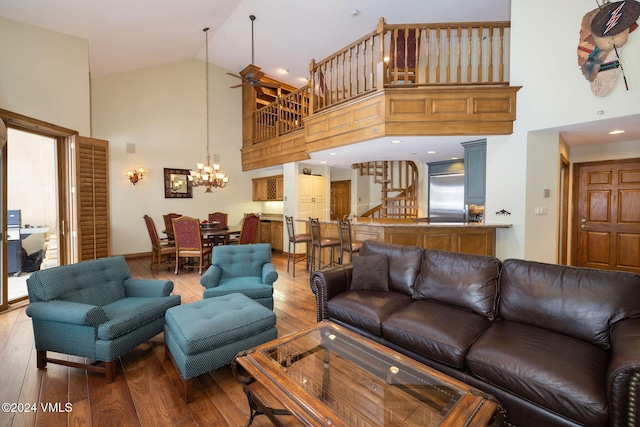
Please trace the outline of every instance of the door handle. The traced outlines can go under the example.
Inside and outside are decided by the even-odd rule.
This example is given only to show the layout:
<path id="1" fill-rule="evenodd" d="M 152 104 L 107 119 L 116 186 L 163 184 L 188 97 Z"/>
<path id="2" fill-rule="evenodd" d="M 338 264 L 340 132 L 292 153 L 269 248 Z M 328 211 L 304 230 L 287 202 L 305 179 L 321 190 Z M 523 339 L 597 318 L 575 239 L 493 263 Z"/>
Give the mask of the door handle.
<path id="1" fill-rule="evenodd" d="M 588 227 L 584 224 L 582 224 L 581 227 L 581 229 L 587 229 Z"/>

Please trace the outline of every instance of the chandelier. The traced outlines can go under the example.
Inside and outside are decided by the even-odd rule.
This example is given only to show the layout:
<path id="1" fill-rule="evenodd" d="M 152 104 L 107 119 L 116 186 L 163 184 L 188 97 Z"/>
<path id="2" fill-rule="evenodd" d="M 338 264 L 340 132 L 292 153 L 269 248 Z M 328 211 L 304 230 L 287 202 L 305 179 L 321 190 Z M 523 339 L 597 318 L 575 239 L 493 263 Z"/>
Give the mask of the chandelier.
<path id="1" fill-rule="evenodd" d="M 208 37 L 207 33 L 210 28 L 204 28 L 205 37 L 206 73 L 206 110 L 207 122 L 206 129 L 207 133 L 206 138 L 206 163 L 197 163 L 197 170 L 190 170 L 189 179 L 194 187 L 203 186 L 206 188 L 206 193 L 211 193 L 213 188 L 224 188 L 229 181 L 229 177 L 220 171 L 221 165 L 215 161 L 212 165 L 210 161 L 209 142 L 209 75 L 208 44 Z"/>

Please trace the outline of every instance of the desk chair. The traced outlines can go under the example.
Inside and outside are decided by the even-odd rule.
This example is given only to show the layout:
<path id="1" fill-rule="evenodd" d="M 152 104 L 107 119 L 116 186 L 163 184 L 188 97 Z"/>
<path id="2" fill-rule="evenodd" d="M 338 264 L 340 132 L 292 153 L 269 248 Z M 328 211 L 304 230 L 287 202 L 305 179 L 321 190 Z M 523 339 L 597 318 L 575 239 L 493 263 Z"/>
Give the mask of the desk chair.
<path id="1" fill-rule="evenodd" d="M 192 257 L 199 258 L 199 274 L 202 274 L 203 270 L 204 259 L 207 255 L 211 258 L 212 246 L 205 246 L 203 243 L 200 221 L 198 219 L 185 216 L 181 216 L 172 220 L 175 240 L 175 247 L 176 261 L 175 274 L 178 274 L 180 257 L 187 258 Z"/>
<path id="2" fill-rule="evenodd" d="M 316 248 L 318 252 L 318 270 L 328 267 L 333 266 L 333 251 L 334 247 L 340 246 L 340 239 L 332 237 L 321 237 L 319 218 L 309 218 L 309 223 L 311 233 L 312 241 L 311 271 L 315 271 Z M 322 249 L 329 248 L 330 250 L 330 258 L 326 266 L 322 266 Z"/>
<path id="3" fill-rule="evenodd" d="M 339 259 L 339 264 L 344 264 L 344 254 L 345 252 L 349 253 L 349 263 L 353 262 L 352 261 L 353 253 L 359 253 L 362 246 L 362 242 L 356 241 L 352 241 L 351 223 L 348 218 L 343 220 L 338 220 L 338 228 L 340 239 L 341 253 Z"/>
<path id="4" fill-rule="evenodd" d="M 306 270 L 309 270 L 310 251 L 311 235 L 309 234 L 296 234 L 293 219 L 291 216 L 285 216 L 287 226 L 289 243 L 288 248 L 287 272 L 289 272 L 290 260 L 293 257 L 293 277 L 295 277 L 295 264 L 301 260 L 296 261 L 296 244 L 301 243 L 306 243 L 306 255 L 305 253 Z"/>
<path id="5" fill-rule="evenodd" d="M 157 259 L 157 268 L 159 270 L 163 255 L 168 257 L 175 254 L 175 245 L 167 243 L 163 243 L 159 237 L 153 220 L 149 215 L 144 215 L 145 224 L 148 230 L 152 246 L 152 258 L 150 268 L 152 268 Z"/>

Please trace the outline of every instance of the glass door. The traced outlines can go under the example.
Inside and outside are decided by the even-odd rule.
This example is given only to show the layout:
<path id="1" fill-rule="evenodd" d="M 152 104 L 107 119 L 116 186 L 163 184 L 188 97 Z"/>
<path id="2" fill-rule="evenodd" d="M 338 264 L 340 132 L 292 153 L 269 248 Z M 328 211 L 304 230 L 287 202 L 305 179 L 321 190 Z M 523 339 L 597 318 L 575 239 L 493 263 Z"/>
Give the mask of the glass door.
<path id="1" fill-rule="evenodd" d="M 57 142 L 56 138 L 9 127 L 6 149 L 7 162 L 6 175 L 6 211 L 7 259 L 6 269 L 8 302 L 12 303 L 27 298 L 26 280 L 34 271 L 59 265 L 58 260 L 58 223 Z"/>

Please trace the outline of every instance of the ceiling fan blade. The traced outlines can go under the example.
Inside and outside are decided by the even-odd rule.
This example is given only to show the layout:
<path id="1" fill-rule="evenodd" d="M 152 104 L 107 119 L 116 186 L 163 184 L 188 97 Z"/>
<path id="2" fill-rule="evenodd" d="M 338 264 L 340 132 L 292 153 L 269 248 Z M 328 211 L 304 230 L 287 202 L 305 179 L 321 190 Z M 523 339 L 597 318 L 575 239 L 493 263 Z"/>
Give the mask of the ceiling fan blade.
<path id="1" fill-rule="evenodd" d="M 237 85 L 231 86 L 229 87 L 231 88 L 236 88 L 241 87 L 245 85 L 245 83 L 242 83 Z"/>
<path id="2" fill-rule="evenodd" d="M 240 76 L 235 74 L 229 73 L 227 71 L 226 75 L 227 74 L 234 77 L 242 79 L 244 78 Z"/>
<path id="3" fill-rule="evenodd" d="M 254 85 L 254 87 L 258 96 L 260 96 L 264 94 L 262 87 L 259 85 Z"/>
<path id="4" fill-rule="evenodd" d="M 264 76 L 264 72 L 260 71 L 256 71 L 251 79 L 257 82 L 260 82 L 261 78 Z"/>

